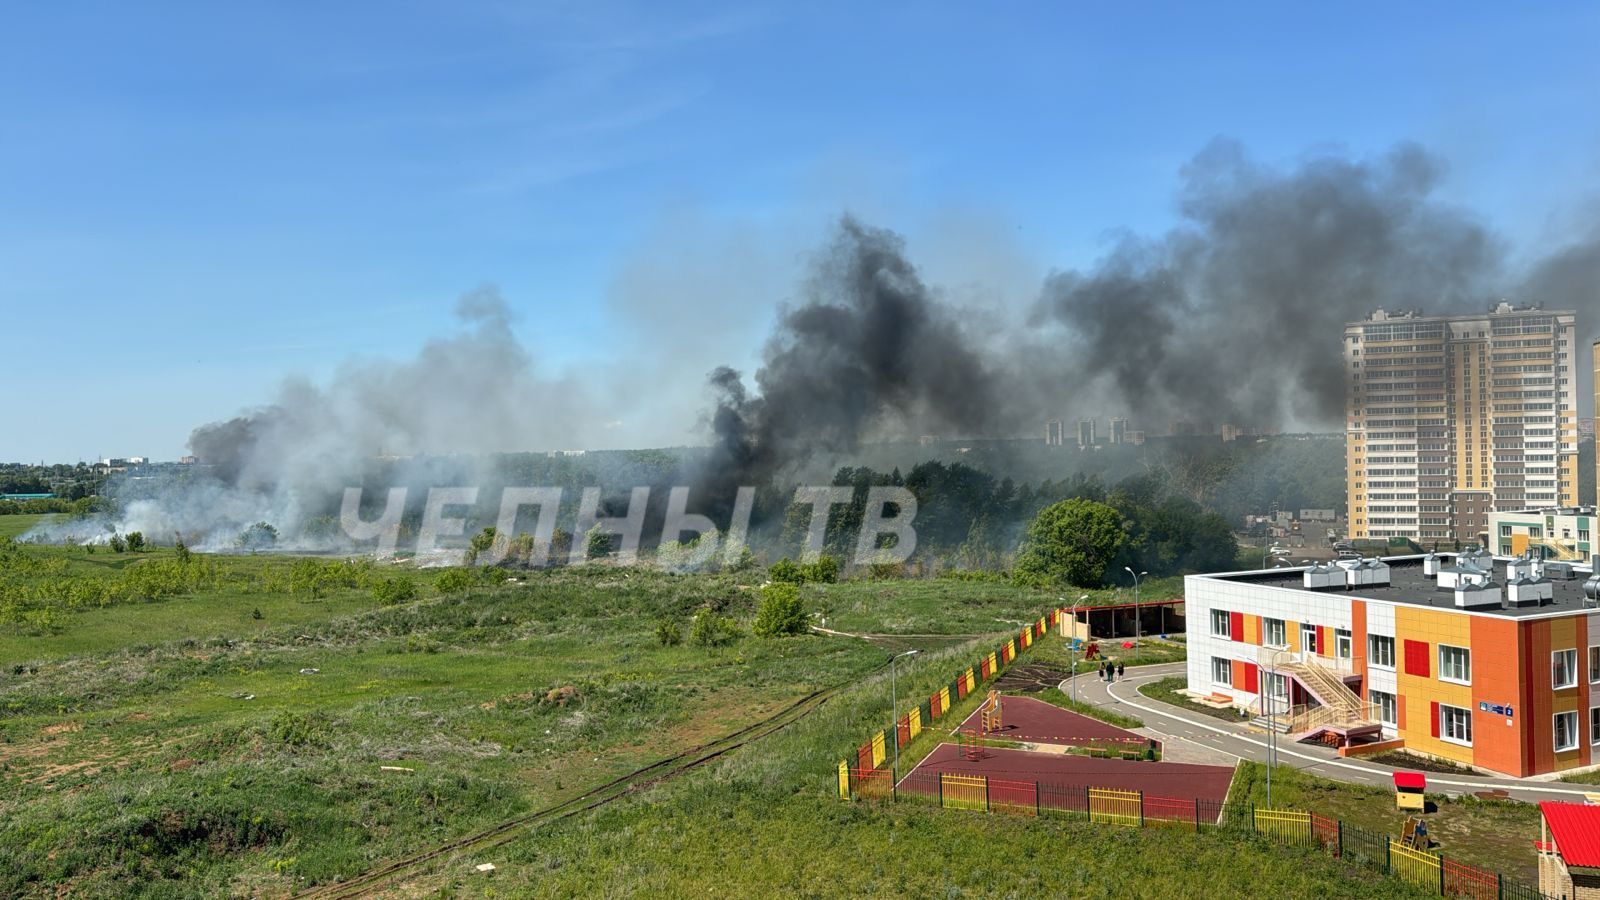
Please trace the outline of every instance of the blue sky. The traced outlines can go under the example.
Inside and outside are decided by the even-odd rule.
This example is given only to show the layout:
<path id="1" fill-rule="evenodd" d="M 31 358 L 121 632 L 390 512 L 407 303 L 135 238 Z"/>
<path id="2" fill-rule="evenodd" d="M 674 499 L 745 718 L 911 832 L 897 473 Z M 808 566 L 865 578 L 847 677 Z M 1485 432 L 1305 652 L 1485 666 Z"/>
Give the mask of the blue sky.
<path id="1" fill-rule="evenodd" d="M 522 341 L 553 372 L 607 358 L 643 304 L 672 319 L 691 316 L 703 285 L 725 361 L 744 366 L 798 268 L 797 255 L 844 209 L 903 232 L 933 280 L 1009 280 L 1019 292 L 1046 269 L 1089 264 L 1118 228 L 1155 232 L 1170 225 L 1177 169 L 1215 135 L 1233 136 L 1263 161 L 1286 162 L 1328 145 L 1367 155 L 1415 139 L 1450 162 L 1444 196 L 1476 211 L 1524 253 L 1555 239 L 1600 192 L 1600 11 L 1592 4 L 1325 5 L 1247 4 L 558 4 L 464 2 L 364 4 L 50 4 L 13 7 L 0 41 L 0 460 L 74 460 L 99 454 L 177 457 L 191 427 L 270 400 L 284 375 L 326 377 L 347 357 L 408 357 L 429 336 L 450 330 L 453 299 L 482 284 L 497 284 L 516 311 Z M 751 259 L 772 263 L 736 286 L 716 272 L 752 268 Z M 976 243 L 985 253 L 944 252 Z"/>

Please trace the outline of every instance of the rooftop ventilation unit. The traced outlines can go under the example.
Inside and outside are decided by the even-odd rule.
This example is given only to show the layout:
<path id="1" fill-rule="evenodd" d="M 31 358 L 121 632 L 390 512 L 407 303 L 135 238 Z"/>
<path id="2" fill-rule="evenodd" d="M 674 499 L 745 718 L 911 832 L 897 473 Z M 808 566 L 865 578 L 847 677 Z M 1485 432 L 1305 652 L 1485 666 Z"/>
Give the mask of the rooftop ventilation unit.
<path id="1" fill-rule="evenodd" d="M 1585 600 L 1585 606 L 1591 607 L 1600 606 L 1600 555 L 1594 555 L 1591 562 L 1593 574 L 1584 582 L 1583 589 Z"/>

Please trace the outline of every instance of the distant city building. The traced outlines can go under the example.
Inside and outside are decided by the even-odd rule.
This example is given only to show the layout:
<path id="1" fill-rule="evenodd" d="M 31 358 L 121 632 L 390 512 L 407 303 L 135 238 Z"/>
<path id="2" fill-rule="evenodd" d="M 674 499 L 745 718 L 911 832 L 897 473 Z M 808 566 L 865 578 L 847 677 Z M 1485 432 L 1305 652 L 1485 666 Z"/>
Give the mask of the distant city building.
<path id="1" fill-rule="evenodd" d="M 1578 432 L 1580 438 L 1584 437 L 1593 438 L 1595 433 L 1595 419 L 1591 417 L 1578 418 Z"/>
<path id="2" fill-rule="evenodd" d="M 1120 445 L 1127 442 L 1127 418 L 1114 417 L 1109 420 L 1109 439 L 1111 444 L 1116 445 Z"/>
<path id="3" fill-rule="evenodd" d="M 1332 509 L 1300 509 L 1298 516 L 1301 521 L 1336 521 L 1337 517 L 1336 511 Z"/>
<path id="4" fill-rule="evenodd" d="M 199 463 L 198 457 L 192 455 L 180 457 L 178 461 L 180 465 L 191 466 Z"/>
<path id="5" fill-rule="evenodd" d="M 1577 384 L 1574 375 L 1574 312 L 1515 307 L 1503 302 L 1486 314 L 1446 317 L 1376 311 L 1366 320 L 1344 326 L 1344 351 L 1348 388 L 1347 425 L 1347 493 L 1351 538 L 1409 537 L 1424 540 L 1476 541 L 1487 530 L 1490 511 L 1577 505 Z"/>
<path id="6" fill-rule="evenodd" d="M 1079 419 L 1078 424 L 1078 445 L 1080 449 L 1092 447 L 1096 444 L 1096 424 L 1094 419 Z"/>
<path id="7" fill-rule="evenodd" d="M 1064 423 L 1059 420 L 1050 420 L 1046 422 L 1046 435 L 1045 442 L 1047 446 L 1064 446 Z"/>
<path id="8" fill-rule="evenodd" d="M 1142 430 L 1131 430 L 1127 432 L 1128 443 L 1135 445 L 1144 445 L 1146 438 L 1146 433 Z"/>

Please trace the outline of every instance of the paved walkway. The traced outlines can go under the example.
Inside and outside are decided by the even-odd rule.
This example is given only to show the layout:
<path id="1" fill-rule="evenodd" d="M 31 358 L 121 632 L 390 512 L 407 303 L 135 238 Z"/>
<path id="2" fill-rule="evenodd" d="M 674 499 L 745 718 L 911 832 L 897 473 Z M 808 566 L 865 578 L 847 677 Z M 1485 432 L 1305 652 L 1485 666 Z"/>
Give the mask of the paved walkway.
<path id="1" fill-rule="evenodd" d="M 1138 693 L 1137 686 L 1166 677 L 1186 675 L 1186 665 L 1177 663 L 1127 668 L 1125 678 L 1109 685 L 1090 672 L 1076 676 L 1078 700 L 1141 718 L 1147 727 L 1135 731 L 1163 741 L 1163 758 L 1186 763 L 1231 764 L 1240 759 L 1265 762 L 1269 735 L 1244 723 L 1237 724 L 1167 704 Z M 1340 758 L 1332 747 L 1291 742 L 1280 738 L 1278 742 L 1278 763 L 1330 779 L 1393 789 L 1392 768 L 1350 758 Z M 1600 787 L 1535 779 L 1500 778 L 1428 772 L 1428 791 L 1455 796 L 1496 789 L 1506 790 L 1513 798 L 1530 802 L 1549 799 L 1583 802 L 1585 794 Z M 1070 695 L 1073 691 L 1072 678 L 1061 682 L 1061 689 Z"/>

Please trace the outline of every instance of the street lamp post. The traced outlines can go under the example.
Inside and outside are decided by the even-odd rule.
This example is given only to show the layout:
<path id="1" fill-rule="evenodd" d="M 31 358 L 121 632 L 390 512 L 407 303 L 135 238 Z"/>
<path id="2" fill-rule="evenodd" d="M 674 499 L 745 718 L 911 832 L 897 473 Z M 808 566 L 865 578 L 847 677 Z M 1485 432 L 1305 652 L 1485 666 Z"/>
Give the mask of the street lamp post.
<path id="1" fill-rule="evenodd" d="M 1133 577 L 1134 585 L 1136 616 L 1136 629 L 1135 652 L 1136 661 L 1139 657 L 1142 634 L 1142 609 L 1140 603 L 1139 580 L 1141 576 L 1147 576 L 1148 572 L 1136 572 L 1130 567 L 1125 566 L 1125 570 Z"/>
<path id="2" fill-rule="evenodd" d="M 918 650 L 912 649 L 891 657 L 890 663 L 891 670 L 892 716 L 890 733 L 894 735 L 893 743 L 894 747 L 894 768 L 895 778 L 898 778 L 898 726 L 897 687 L 895 669 L 895 663 L 899 658 L 917 654 Z"/>
<path id="3" fill-rule="evenodd" d="M 1071 654 L 1072 696 L 1073 703 L 1076 704 L 1076 667 L 1078 660 L 1078 653 L 1070 649 L 1074 645 L 1070 642 L 1075 641 L 1076 621 L 1076 613 L 1081 603 L 1089 598 L 1086 594 L 1081 596 L 1074 603 L 1071 609 L 1072 623 L 1068 634 L 1069 650 Z"/>
<path id="4" fill-rule="evenodd" d="M 1269 809 L 1273 808 L 1272 801 L 1272 772 L 1275 765 L 1277 753 L 1277 724 L 1273 716 L 1273 690 L 1277 683 L 1278 676 L 1276 668 L 1279 654 L 1287 652 L 1287 649 L 1273 649 L 1268 656 L 1268 670 L 1270 679 L 1265 691 L 1267 716 L 1269 735 L 1267 761 L 1267 805 Z"/>

